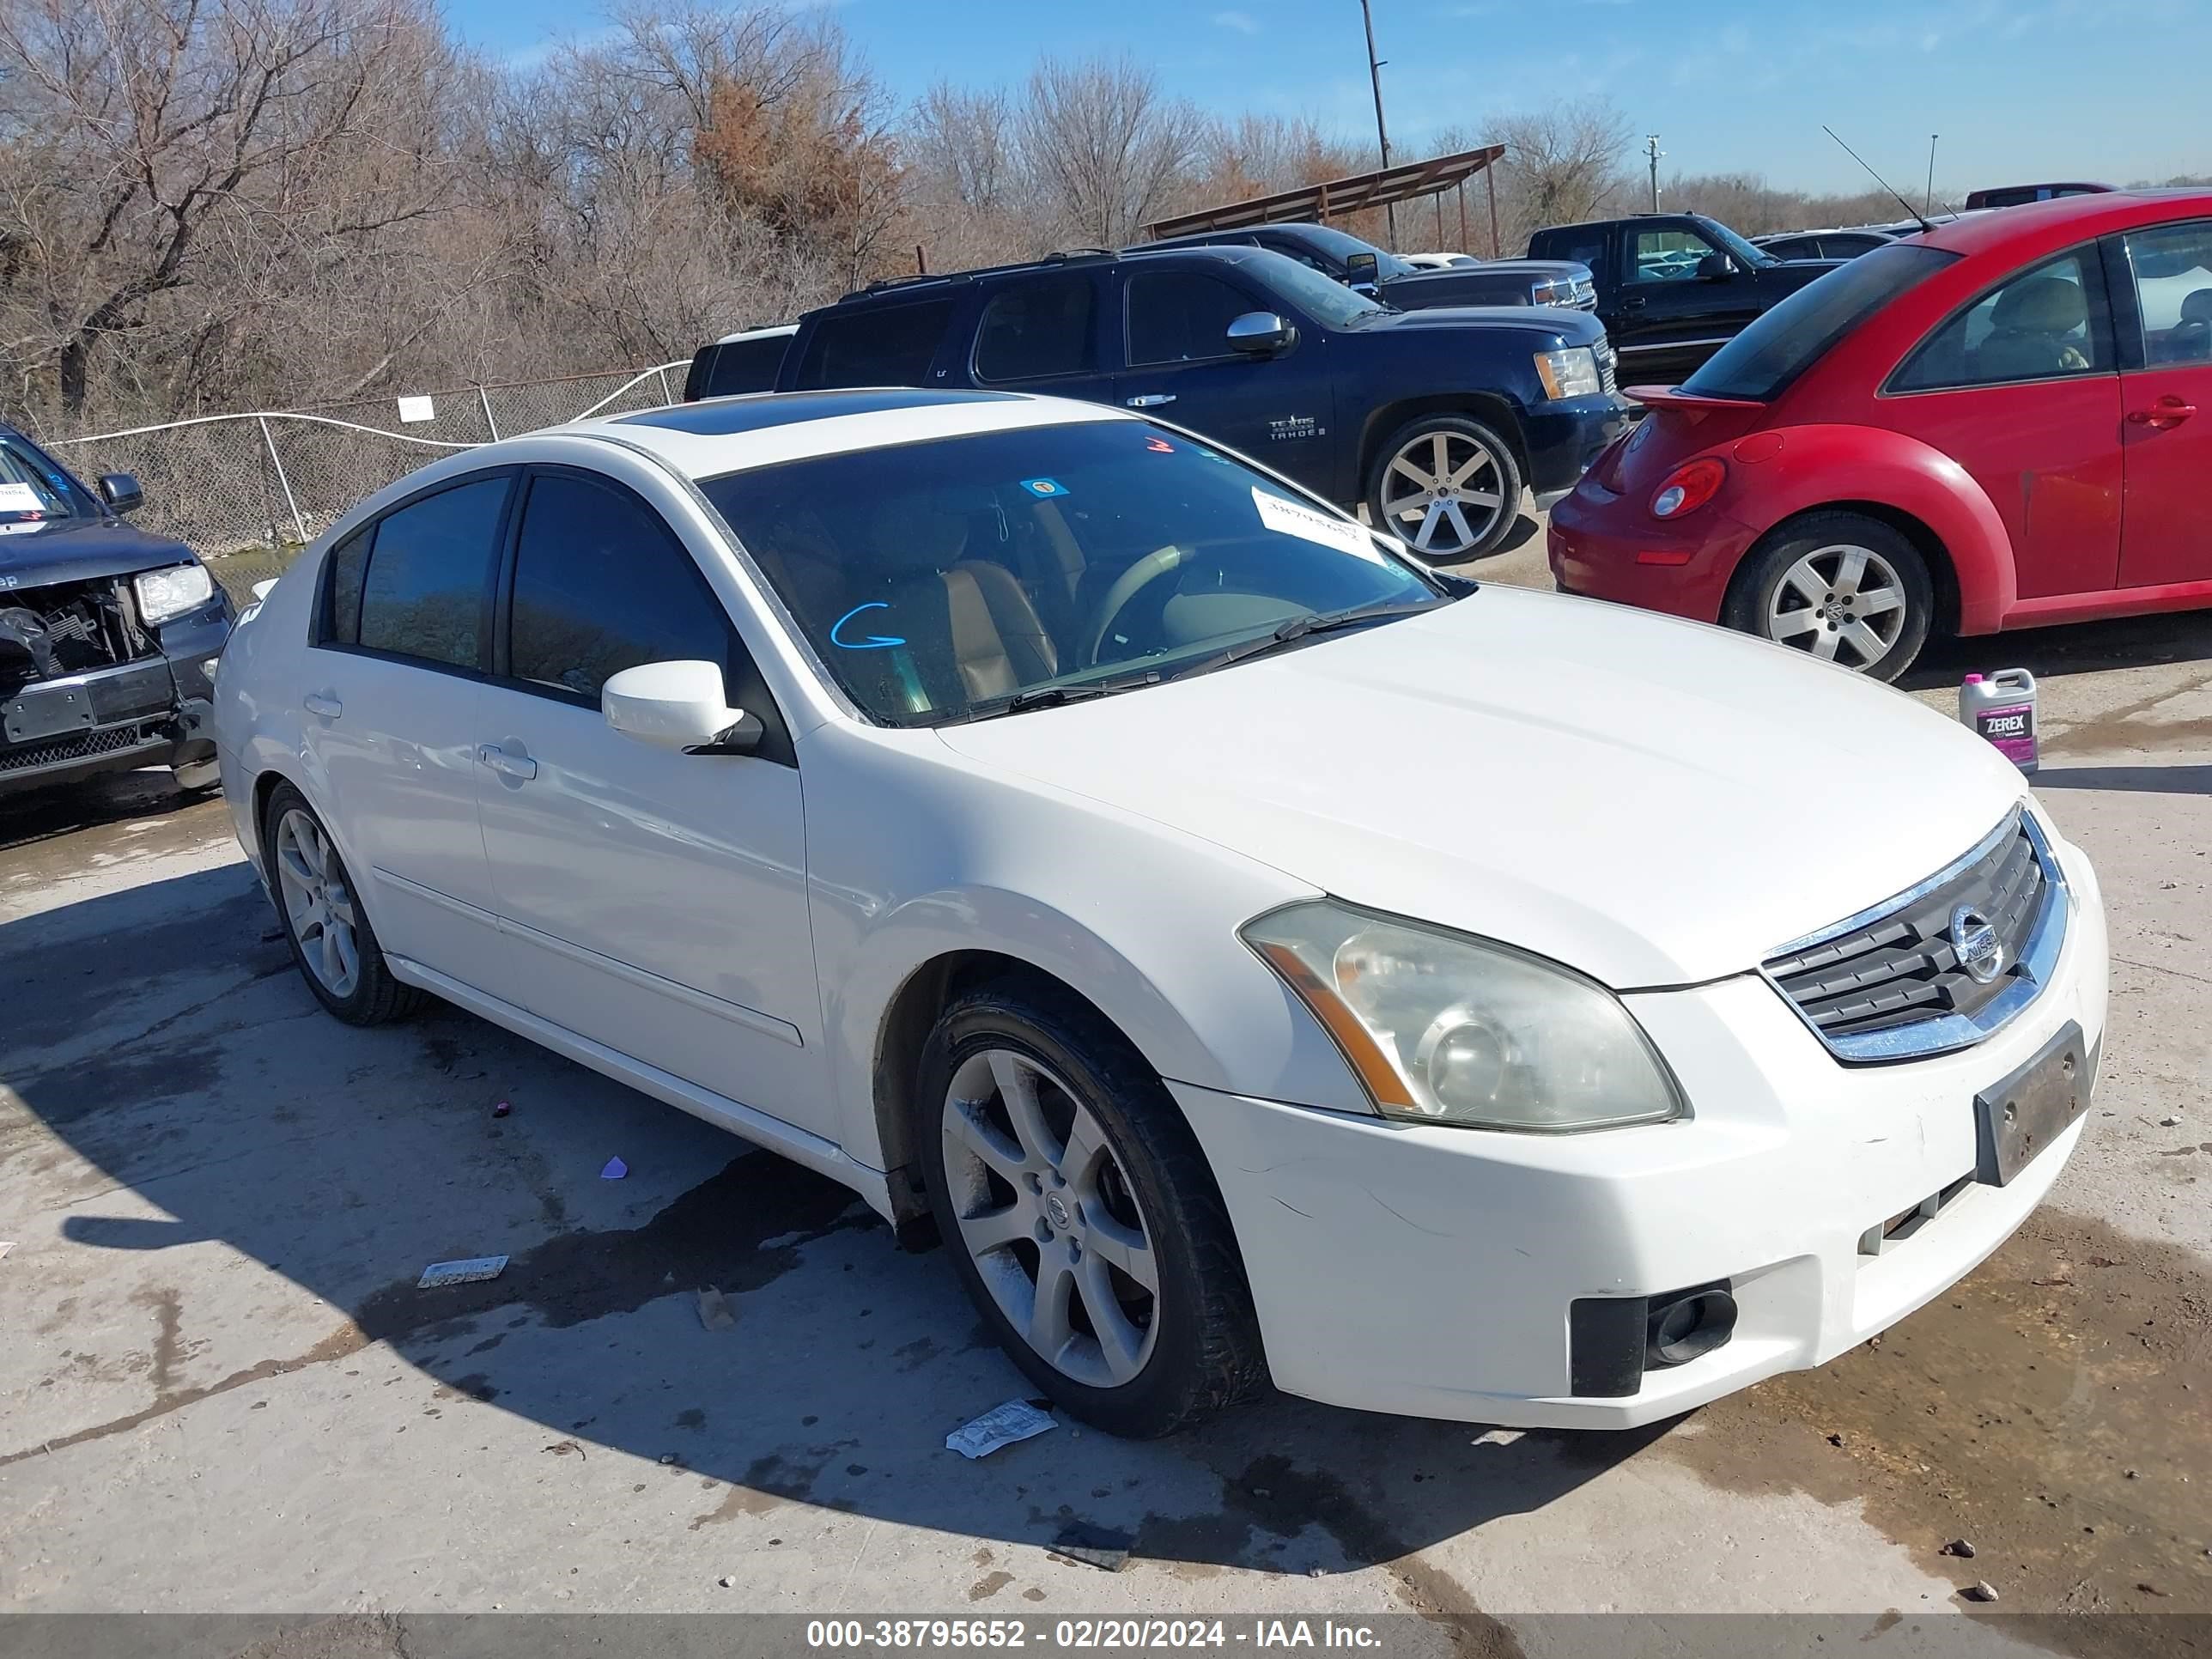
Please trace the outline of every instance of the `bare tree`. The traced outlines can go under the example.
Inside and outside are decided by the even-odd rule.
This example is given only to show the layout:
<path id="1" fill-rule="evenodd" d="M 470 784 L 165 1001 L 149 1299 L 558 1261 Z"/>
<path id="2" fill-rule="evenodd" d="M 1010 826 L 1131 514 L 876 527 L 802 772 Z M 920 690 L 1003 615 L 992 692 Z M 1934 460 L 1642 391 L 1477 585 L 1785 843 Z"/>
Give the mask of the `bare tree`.
<path id="1" fill-rule="evenodd" d="M 1599 216 L 1626 202 L 1630 183 L 1622 166 L 1635 136 L 1626 117 L 1607 101 L 1588 100 L 1553 106 L 1540 112 L 1509 117 L 1494 123 L 1489 142 L 1503 143 L 1508 150 L 1499 176 L 1500 212 L 1509 245 L 1520 244 L 1534 228 Z"/>
<path id="2" fill-rule="evenodd" d="M 1205 120 L 1191 105 L 1164 96 L 1153 74 L 1127 56 L 1073 62 L 1042 58 L 1030 82 L 1017 124 L 1024 163 L 1042 199 L 1070 233 L 1099 246 L 1115 246 L 1129 241 L 1182 181 L 1205 137 Z"/>
<path id="3" fill-rule="evenodd" d="M 265 267 L 307 246 L 365 235 L 434 213 L 447 199 L 447 181 L 436 163 L 434 117 L 421 100 L 450 58 L 434 17 L 415 0 L 8 0 L 0 6 L 0 122 L 9 134 L 3 197 L 8 240 L 26 250 L 9 308 L 7 348 L 20 383 L 51 374 L 61 408 L 72 416 L 84 409 L 97 353 L 154 322 L 160 301 L 202 281 L 201 249 L 218 226 Z M 235 318 L 234 296 L 218 295 L 183 329 L 182 361 L 190 368 Z"/>

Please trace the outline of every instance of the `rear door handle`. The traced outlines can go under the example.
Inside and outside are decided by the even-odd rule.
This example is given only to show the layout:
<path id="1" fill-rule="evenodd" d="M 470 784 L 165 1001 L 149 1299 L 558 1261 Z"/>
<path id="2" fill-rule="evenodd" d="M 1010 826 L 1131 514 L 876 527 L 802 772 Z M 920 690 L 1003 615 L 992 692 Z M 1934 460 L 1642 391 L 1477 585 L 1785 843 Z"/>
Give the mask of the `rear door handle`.
<path id="1" fill-rule="evenodd" d="M 342 714 L 343 706 L 337 698 L 319 694 L 308 694 L 302 699 L 302 706 L 308 713 L 323 718 L 335 720 Z"/>
<path id="2" fill-rule="evenodd" d="M 520 781 L 528 781 L 537 776 L 538 766 L 534 759 L 510 755 L 496 745 L 485 743 L 478 747 L 477 757 L 480 762 L 501 775 Z"/>
<path id="3" fill-rule="evenodd" d="M 1646 295 L 1632 295 L 1624 298 L 1621 302 L 1624 309 L 1637 310 L 1644 308 L 1648 303 Z"/>
<path id="4" fill-rule="evenodd" d="M 2125 419 L 2131 424 L 2157 428 L 2164 428 L 2179 424 L 2196 414 L 2196 407 L 2178 395 L 2167 394 L 2160 397 L 2151 407 L 2130 410 Z"/>
<path id="5" fill-rule="evenodd" d="M 1133 408 L 1147 408 L 1164 405 L 1176 401 L 1176 394 L 1148 393 L 1131 397 L 1126 400 L 1127 406 Z"/>

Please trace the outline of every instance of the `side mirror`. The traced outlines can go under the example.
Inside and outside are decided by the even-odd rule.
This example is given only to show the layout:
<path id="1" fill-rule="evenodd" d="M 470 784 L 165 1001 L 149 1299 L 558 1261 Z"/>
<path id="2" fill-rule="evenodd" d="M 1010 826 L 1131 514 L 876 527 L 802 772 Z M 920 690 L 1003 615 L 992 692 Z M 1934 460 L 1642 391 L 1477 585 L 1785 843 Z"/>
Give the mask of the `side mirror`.
<path id="1" fill-rule="evenodd" d="M 1732 257 L 1725 252 L 1712 252 L 1703 257 L 1697 264 L 1696 274 L 1700 281 L 1727 281 L 1738 274 L 1739 268 Z"/>
<path id="2" fill-rule="evenodd" d="M 617 673 L 605 681 L 601 692 L 602 713 L 611 729 L 643 744 L 678 752 L 708 750 L 723 753 L 748 753 L 759 743 L 763 729 L 757 716 L 726 706 L 722 669 L 704 660 L 673 660 L 639 665 Z"/>
<path id="3" fill-rule="evenodd" d="M 99 493 L 111 511 L 118 514 L 127 514 L 141 507 L 144 501 L 143 489 L 134 476 L 124 473 L 112 473 L 102 476 L 98 482 Z"/>
<path id="4" fill-rule="evenodd" d="M 1237 351 L 1256 356 L 1273 355 L 1285 349 L 1297 340 L 1296 329 L 1284 319 L 1274 313 L 1254 312 L 1237 316 L 1229 325 L 1226 336 L 1230 346 Z"/>
<path id="5" fill-rule="evenodd" d="M 1379 262 L 1377 255 L 1370 250 L 1350 254 L 1346 260 L 1346 284 L 1371 290 L 1379 283 Z"/>

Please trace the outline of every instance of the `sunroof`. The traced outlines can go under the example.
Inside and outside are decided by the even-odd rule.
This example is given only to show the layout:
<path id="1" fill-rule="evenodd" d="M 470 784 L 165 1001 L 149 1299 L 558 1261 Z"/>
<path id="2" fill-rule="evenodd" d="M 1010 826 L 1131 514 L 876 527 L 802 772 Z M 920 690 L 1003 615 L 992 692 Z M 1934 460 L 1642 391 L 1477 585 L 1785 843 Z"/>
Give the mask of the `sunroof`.
<path id="1" fill-rule="evenodd" d="M 970 391 L 934 391 L 915 388 L 883 388 L 766 393 L 712 400 L 618 416 L 615 423 L 647 424 L 700 435 L 727 435 L 822 419 L 952 404 L 1017 400 L 1018 394 Z"/>

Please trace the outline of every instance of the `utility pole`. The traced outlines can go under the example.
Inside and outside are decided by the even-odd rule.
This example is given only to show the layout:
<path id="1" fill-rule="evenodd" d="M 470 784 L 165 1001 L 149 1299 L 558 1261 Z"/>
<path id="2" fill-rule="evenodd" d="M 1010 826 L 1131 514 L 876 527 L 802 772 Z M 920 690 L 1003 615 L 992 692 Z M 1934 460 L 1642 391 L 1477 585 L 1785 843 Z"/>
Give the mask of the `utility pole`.
<path id="1" fill-rule="evenodd" d="M 1659 135 L 1647 135 L 1647 152 L 1649 161 L 1650 210 L 1656 213 L 1660 206 L 1660 187 L 1658 180 L 1658 165 L 1664 153 L 1659 149 Z"/>
<path id="2" fill-rule="evenodd" d="M 1383 64 L 1376 55 L 1370 0 L 1361 0 L 1376 119 L 1382 166 L 1387 169 L 1390 162 L 1390 148 L 1385 121 L 1379 71 Z M 1386 205 L 1389 237 L 1393 252 L 1396 251 L 1397 237 L 1394 204 Z"/>
<path id="3" fill-rule="evenodd" d="M 1931 133 L 1927 184 L 1927 191 L 1923 204 L 1923 218 L 1932 209 L 1932 188 L 1937 140 L 1940 135 Z"/>

